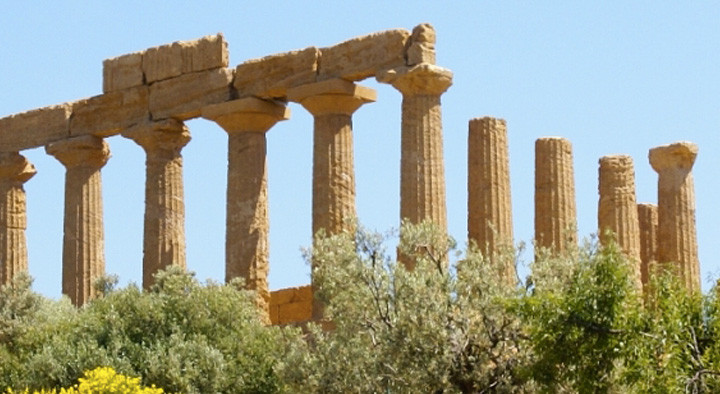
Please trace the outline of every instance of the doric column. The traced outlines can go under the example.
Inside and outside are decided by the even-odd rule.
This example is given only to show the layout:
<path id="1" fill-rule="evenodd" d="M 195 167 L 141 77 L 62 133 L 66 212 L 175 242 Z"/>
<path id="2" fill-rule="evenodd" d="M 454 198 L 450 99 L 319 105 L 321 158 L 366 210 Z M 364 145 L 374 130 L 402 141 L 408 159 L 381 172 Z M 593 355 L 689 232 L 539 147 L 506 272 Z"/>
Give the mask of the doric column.
<path id="1" fill-rule="evenodd" d="M 299 103 L 314 116 L 312 223 L 313 236 L 323 229 L 329 234 L 336 234 L 344 230 L 350 230 L 348 220 L 356 218 L 355 199 L 355 186 L 352 127 L 352 114 L 363 104 L 375 101 L 376 91 L 342 79 L 333 79 L 311 84 L 299 86 L 288 90 L 288 99 Z"/>
<path id="2" fill-rule="evenodd" d="M 638 290 L 642 288 L 641 275 L 640 240 L 637 205 L 636 200 L 634 167 L 632 157 L 625 155 L 602 156 L 599 160 L 599 192 L 598 215 L 598 230 L 601 243 L 608 243 L 614 240 L 625 255 L 629 261 Z"/>
<path id="3" fill-rule="evenodd" d="M 110 157 L 110 153 L 107 143 L 101 138 L 90 135 L 86 135 L 52 143 L 46 146 L 47 153 L 55 157 L 66 167 L 65 190 L 65 201 L 62 286 L 63 293 L 68 295 L 73 303 L 79 307 L 95 296 L 94 281 L 104 273 L 104 238 L 101 181 L 101 169 Z"/>
<path id="4" fill-rule="evenodd" d="M 27 248 L 25 232 L 27 226 L 26 209 L 26 197 L 23 184 L 35 175 L 36 171 L 33 165 L 24 157 L 16 152 L 0 152 L 0 286 L 11 282 L 15 275 L 28 270 Z"/>
<path id="5" fill-rule="evenodd" d="M 509 168 L 509 160 L 506 121 L 502 119 L 484 117 L 469 120 L 468 153 L 468 232 L 469 240 L 474 241 L 483 253 L 490 256 L 500 252 L 507 252 L 513 245 L 512 213 Z M 507 267 L 508 278 L 515 278 L 514 265 Z"/>
<path id="6" fill-rule="evenodd" d="M 657 259 L 659 263 L 673 263 L 678 265 L 678 269 L 689 289 L 700 291 L 700 277 L 696 233 L 694 186 L 691 170 L 697 155 L 698 147 L 694 143 L 686 142 L 679 142 L 652 148 L 649 152 L 649 160 L 652 167 L 659 174 L 658 185 L 658 241 Z"/>
<path id="7" fill-rule="evenodd" d="M 400 210 L 401 218 L 412 223 L 420 223 L 424 221 L 433 221 L 441 231 L 447 232 L 447 217 L 443 154 L 443 144 L 440 96 L 452 85 L 452 71 L 427 63 L 421 63 L 414 66 L 398 68 L 380 73 L 376 76 L 379 82 L 389 83 L 402 93 L 401 152 L 401 188 L 400 192 L 401 206 Z"/>
<path id="8" fill-rule="evenodd" d="M 288 89 L 288 99 L 299 103 L 314 116 L 312 215 L 312 226 L 313 236 L 323 229 L 328 234 L 337 234 L 343 231 L 355 231 L 350 221 L 356 218 L 354 162 L 352 126 L 352 114 L 363 104 L 375 101 L 376 91 L 342 79 L 333 79 Z M 323 315 L 323 305 L 315 299 L 313 305 L 313 319 L 320 320 Z"/>
<path id="9" fill-rule="evenodd" d="M 270 298 L 267 279 L 269 268 L 268 234 L 269 228 L 267 192 L 266 132 L 279 121 L 289 119 L 290 112 L 285 104 L 249 97 L 202 108 L 202 116 L 217 123 L 228 133 L 228 173 L 226 227 L 226 263 L 225 276 L 227 281 L 237 277 L 244 278 L 247 288 L 256 291 L 258 295 L 257 302 L 269 323 L 269 302 Z"/>
<path id="10" fill-rule="evenodd" d="M 572 149 L 570 141 L 564 138 L 556 137 L 545 137 L 537 140 L 535 147 L 535 238 L 536 246 L 550 249 L 555 253 L 563 253 L 577 242 L 575 189 L 574 179 Z"/>
<path id="11" fill-rule="evenodd" d="M 642 203 L 637 206 L 640 237 L 641 280 L 644 286 L 648 283 L 652 274 L 654 274 L 654 267 L 657 261 L 656 257 L 658 244 L 657 234 L 658 228 L 658 207 L 654 204 Z"/>
<path id="12" fill-rule="evenodd" d="M 143 266 L 143 287 L 148 290 L 154 282 L 154 275 L 159 271 L 171 265 L 186 268 L 185 233 L 185 214 L 181 149 L 190 141 L 190 135 L 186 126 L 180 121 L 170 119 L 162 121 L 138 125 L 123 132 L 122 135 L 138 143 L 146 152 L 145 216 L 144 223 Z"/>

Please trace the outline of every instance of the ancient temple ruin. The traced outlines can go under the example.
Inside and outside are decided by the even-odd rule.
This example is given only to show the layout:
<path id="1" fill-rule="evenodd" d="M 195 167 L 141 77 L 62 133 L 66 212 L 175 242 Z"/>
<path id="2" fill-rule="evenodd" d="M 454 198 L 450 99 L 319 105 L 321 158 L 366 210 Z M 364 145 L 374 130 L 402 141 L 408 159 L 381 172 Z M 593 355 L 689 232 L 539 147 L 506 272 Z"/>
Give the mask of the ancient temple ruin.
<path id="1" fill-rule="evenodd" d="M 117 134 L 135 141 L 146 152 L 146 174 L 143 258 L 143 288 L 151 286 L 155 272 L 168 266 L 186 266 L 182 150 L 191 140 L 186 120 L 202 117 L 218 124 L 228 133 L 228 154 L 225 280 L 241 276 L 257 294 L 257 303 L 271 323 L 280 324 L 318 319 L 321 311 L 313 302 L 312 286 L 269 292 L 267 156 L 266 135 L 276 123 L 291 118 L 287 102 L 297 102 L 314 117 L 312 231 L 332 234 L 351 229 L 356 213 L 352 115 L 377 99 L 375 91 L 358 83 L 369 77 L 391 85 L 402 94 L 400 189 L 401 219 L 416 223 L 431 221 L 446 231 L 447 221 L 441 106 L 441 96 L 452 84 L 453 72 L 435 64 L 435 30 L 425 23 L 410 31 L 399 29 L 379 32 L 322 48 L 311 47 L 243 62 L 234 67 L 229 67 L 227 44 L 220 34 L 189 42 L 176 42 L 103 61 L 103 93 L 97 96 L 11 115 L 0 120 L 0 283 L 6 283 L 19 272 L 27 270 L 25 183 L 37 172 L 20 152 L 42 146 L 66 168 L 62 290 L 78 306 L 94 297 L 93 281 L 105 272 L 101 170 L 111 156 L 106 138 Z M 598 230 L 604 243 L 613 238 L 634 265 L 638 288 L 647 282 L 656 264 L 674 264 L 690 289 L 699 289 L 699 267 L 696 242 L 694 196 L 691 169 L 698 150 L 694 144 L 683 142 L 650 149 L 650 162 L 659 175 L 657 205 L 636 203 L 633 159 L 624 155 L 604 156 L 599 163 Z M 508 127 L 504 119 L 485 117 L 469 121 L 468 148 L 468 238 L 488 255 L 513 245 L 508 139 Z M 536 140 L 535 197 L 535 243 L 553 253 L 564 253 L 577 244 L 575 192 L 571 142 L 561 137 L 543 137 Z M 507 267 L 508 277 L 514 277 L 514 267 Z"/>

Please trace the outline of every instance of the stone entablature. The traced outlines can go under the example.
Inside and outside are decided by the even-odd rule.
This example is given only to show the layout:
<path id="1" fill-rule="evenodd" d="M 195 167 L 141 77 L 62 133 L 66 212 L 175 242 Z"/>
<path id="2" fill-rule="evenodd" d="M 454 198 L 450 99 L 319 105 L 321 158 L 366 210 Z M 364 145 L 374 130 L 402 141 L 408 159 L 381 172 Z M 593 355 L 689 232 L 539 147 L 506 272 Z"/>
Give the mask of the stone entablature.
<path id="1" fill-rule="evenodd" d="M 356 208 L 352 117 L 355 111 L 377 99 L 375 91 L 356 83 L 369 77 L 391 85 L 402 94 L 401 123 L 400 219 L 415 223 L 431 221 L 446 231 L 447 221 L 441 97 L 453 82 L 453 72 L 435 64 L 435 29 L 424 23 L 410 31 L 397 29 L 361 36 L 326 48 L 311 47 L 249 60 L 230 68 L 228 46 L 221 34 L 155 47 L 103 61 L 103 94 L 0 118 L 0 195 L 5 196 L 0 211 L 0 284 L 27 268 L 25 201 L 23 185 L 36 171 L 19 152 L 42 146 L 66 167 L 65 211 L 62 290 L 79 306 L 94 296 L 93 280 L 104 273 L 101 169 L 111 156 L 105 137 L 121 134 L 144 148 L 147 157 L 143 279 L 145 288 L 152 284 L 152 274 L 169 265 L 185 266 L 184 202 L 181 149 L 191 140 L 185 120 L 201 117 L 217 123 L 228 133 L 228 166 L 226 236 L 226 280 L 243 277 L 248 288 L 257 291 L 257 303 L 270 323 L 285 324 L 322 318 L 322 306 L 313 302 L 313 285 L 270 293 L 267 281 L 269 267 L 267 185 L 267 134 L 277 122 L 290 119 L 289 100 L 300 104 L 314 116 L 313 185 L 313 233 L 351 231 Z M 635 204 L 633 160 L 622 154 L 600 158 L 598 231 L 609 229 L 633 263 L 636 277 L 646 284 L 655 264 L 675 264 L 690 289 L 700 288 L 695 229 L 695 208 L 691 169 L 698 149 L 694 144 L 683 142 L 651 149 L 650 162 L 659 175 L 657 206 Z M 503 119 L 487 117 L 469 121 L 468 236 L 486 253 L 496 253 L 513 243 L 507 128 Z M 535 195 L 535 244 L 559 255 L 572 250 L 577 243 L 574 173 L 571 142 L 561 137 L 546 137 L 536 140 Z M 509 283 L 515 280 L 514 266 L 504 267 Z"/>

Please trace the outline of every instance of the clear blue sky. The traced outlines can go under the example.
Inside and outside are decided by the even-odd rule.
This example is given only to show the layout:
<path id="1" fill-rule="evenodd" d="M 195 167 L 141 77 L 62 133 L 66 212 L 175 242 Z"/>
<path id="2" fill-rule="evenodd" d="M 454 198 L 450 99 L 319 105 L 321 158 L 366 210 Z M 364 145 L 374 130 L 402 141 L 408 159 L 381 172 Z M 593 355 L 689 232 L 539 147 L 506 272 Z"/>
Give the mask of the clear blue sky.
<path id="1" fill-rule="evenodd" d="M 480 2 L 374 2 L 184 2 L 155 1 L 69 2 L 3 2 L 0 22 L 0 116 L 100 94 L 102 89 L 102 60 L 157 45 L 222 32 L 229 43 L 231 67 L 251 58 L 312 46 L 328 46 L 359 35 L 399 27 L 410 29 L 421 22 L 431 22 L 437 30 L 438 64 L 454 71 L 454 84 L 443 97 L 443 111 L 449 230 L 462 246 L 466 238 L 467 123 L 470 118 L 491 115 L 508 121 L 513 211 L 516 241 L 530 241 L 533 235 L 533 154 L 535 138 L 557 134 L 573 141 L 579 229 L 582 237 L 597 231 L 597 159 L 604 154 L 627 153 L 635 159 L 638 202 L 656 202 L 656 175 L 646 161 L 650 147 L 680 140 L 695 141 L 701 149 L 695 167 L 698 235 L 704 289 L 720 274 L 720 204 L 716 203 L 720 169 L 720 3 L 716 1 L 692 2 Z M 312 119 L 300 106 L 291 103 L 292 119 L 275 126 L 268 134 L 271 269 L 270 282 L 272 290 L 309 283 L 309 268 L 301 258 L 300 247 L 310 244 Z M 219 127 L 203 119 L 188 122 L 194 140 L 184 149 L 188 264 L 201 278 L 223 279 L 226 164 L 226 135 Z M 384 231 L 399 225 L 400 93 L 371 79 L 362 83 L 378 90 L 378 102 L 361 107 L 354 117 L 358 217 L 368 227 Z M 144 151 L 132 142 L 119 136 L 108 139 L 113 156 L 103 171 L 107 272 L 119 274 L 123 283 L 141 281 L 143 202 L 144 196 Z M 24 152 L 39 171 L 27 184 L 29 226 L 27 231 L 31 274 L 36 278 L 35 289 L 54 298 L 60 296 L 64 168 L 41 148 Z"/>

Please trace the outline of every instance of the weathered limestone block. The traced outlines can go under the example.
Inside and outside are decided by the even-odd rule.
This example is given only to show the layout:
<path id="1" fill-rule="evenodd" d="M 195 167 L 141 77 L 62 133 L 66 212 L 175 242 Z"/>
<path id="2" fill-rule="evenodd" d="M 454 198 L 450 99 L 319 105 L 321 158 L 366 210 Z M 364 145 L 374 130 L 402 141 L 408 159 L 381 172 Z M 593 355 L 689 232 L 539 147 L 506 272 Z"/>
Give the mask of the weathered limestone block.
<path id="1" fill-rule="evenodd" d="M 0 157 L 0 286 L 8 283 L 18 274 L 28 270 L 27 246 L 25 232 L 27 226 L 26 209 L 26 197 L 23 184 L 35 175 L 36 171 L 34 167 L 27 159 L 16 152 L 1 152 Z"/>
<path id="2" fill-rule="evenodd" d="M 483 253 L 489 256 L 508 251 L 513 245 L 513 236 L 507 129 L 505 120 L 490 117 L 474 118 L 469 121 L 468 152 L 468 232 L 469 240 L 474 241 Z M 515 279 L 514 265 L 506 268 L 508 279 Z"/>
<path id="3" fill-rule="evenodd" d="M 62 289 L 76 306 L 82 305 L 95 296 L 94 281 L 104 273 L 104 238 L 102 204 L 101 177 L 100 171 L 110 157 L 108 145 L 102 138 L 90 135 L 86 135 L 52 143 L 46 146 L 46 152 L 60 161 L 66 168 L 65 191 L 65 205 L 63 251 Z"/>
<path id="4" fill-rule="evenodd" d="M 562 254 L 577 243 L 577 231 L 576 208 L 572 149 L 570 141 L 559 137 L 545 137 L 537 140 L 535 147 L 535 241 L 537 247 L 548 248 L 555 253 Z"/>
<path id="5" fill-rule="evenodd" d="M 271 292 L 270 305 L 270 320 L 271 324 L 288 324 L 305 322 L 312 319 L 312 309 L 313 295 L 311 286 L 304 286 L 300 287 L 284 289 Z"/>
<path id="6" fill-rule="evenodd" d="M 276 122 L 288 119 L 290 115 L 289 110 L 284 104 L 251 97 L 203 107 L 202 114 L 204 118 L 215 121 L 228 133 L 228 171 L 226 233 L 226 281 L 239 277 L 245 278 L 246 287 L 257 292 L 257 303 L 269 321 L 270 294 L 268 289 L 269 255 L 268 237 L 269 225 L 267 191 L 266 138 L 265 134 Z"/>
<path id="7" fill-rule="evenodd" d="M 417 26 L 413 29 L 412 34 L 408 42 L 406 55 L 407 65 L 412 66 L 422 63 L 435 64 L 436 62 L 436 55 L 435 51 L 436 35 L 434 28 L 429 24 L 425 23 Z"/>
<path id="8" fill-rule="evenodd" d="M 69 137 L 69 121 L 71 113 L 71 106 L 67 104 L 61 104 L 32 110 L 8 116 L 0 120 L 0 151 L 10 152 L 19 151 L 45 145 L 50 142 Z"/>
<path id="9" fill-rule="evenodd" d="M 630 262 L 636 284 L 638 289 L 642 289 L 642 280 L 640 251 L 641 247 L 637 205 L 636 200 L 634 167 L 632 157 L 625 155 L 602 156 L 599 160 L 599 192 L 598 215 L 598 227 L 600 242 L 607 244 L 613 239 Z"/>
<path id="10" fill-rule="evenodd" d="M 144 84 L 144 77 L 142 67 L 143 52 L 136 52 L 104 60 L 103 63 L 103 92 L 105 93 L 140 86 Z"/>
<path id="11" fill-rule="evenodd" d="M 648 284 L 651 276 L 654 273 L 657 262 L 657 255 L 658 241 L 657 237 L 658 229 L 658 207 L 654 204 L 642 203 L 637 206 L 640 235 L 641 280 L 644 286 Z"/>
<path id="12" fill-rule="evenodd" d="M 232 82 L 233 76 L 232 70 L 222 68 L 213 70 L 187 74 L 174 78 L 155 83 L 150 86 L 149 106 L 152 119 L 157 120 L 172 118 L 183 120 L 199 117 L 201 113 L 201 109 L 206 106 L 230 100 L 233 94 Z"/>
<path id="13" fill-rule="evenodd" d="M 659 263 L 664 264 L 670 263 L 677 264 L 679 272 L 685 281 L 689 289 L 700 291 L 700 276 L 696 232 L 694 184 L 691 171 L 698 153 L 698 148 L 696 144 L 689 142 L 677 142 L 672 144 L 655 147 L 649 151 L 649 160 L 652 167 L 659 175 L 658 184 L 658 242 L 657 259 Z"/>
<path id="14" fill-rule="evenodd" d="M 112 136 L 131 126 L 149 121 L 148 99 L 149 95 L 148 86 L 139 86 L 129 89 L 114 91 L 72 103 L 72 115 L 70 121 L 70 136 L 77 136 L 90 134 L 102 137 Z"/>
<path id="15" fill-rule="evenodd" d="M 162 121 L 142 124 L 123 132 L 123 136 L 132 139 L 146 151 L 146 174 L 143 261 L 143 287 L 148 290 L 154 282 L 154 274 L 172 265 L 185 269 L 186 265 L 185 234 L 185 219 L 184 196 L 181 149 L 190 141 L 190 134 L 187 127 L 180 121 L 171 119 Z"/>
<path id="16" fill-rule="evenodd" d="M 212 35 L 192 41 L 181 41 L 166 45 L 150 48 L 145 51 L 142 58 L 142 68 L 146 83 L 151 84 L 155 82 L 179 76 L 183 74 L 228 67 L 228 54 L 227 45 L 222 34 Z"/>
<path id="17" fill-rule="evenodd" d="M 410 34 L 406 29 L 394 29 L 355 38 L 333 46 L 320 49 L 321 55 L 318 73 L 318 80 L 341 78 L 354 81 L 364 79 L 375 75 L 380 71 L 405 65 L 405 47 Z"/>
<path id="18" fill-rule="evenodd" d="M 435 223 L 441 231 L 447 231 L 447 221 L 441 107 L 440 96 L 452 85 L 452 72 L 444 68 L 428 64 L 422 64 L 412 67 L 403 67 L 383 72 L 377 76 L 377 81 L 391 84 L 402 93 L 401 152 L 401 190 L 400 194 L 401 204 L 401 218 L 416 224 L 429 220 Z"/>
<path id="19" fill-rule="evenodd" d="M 301 85 L 315 82 L 317 74 L 318 61 L 320 52 L 316 47 L 311 47 L 301 50 L 271 55 L 258 59 L 249 60 L 238 65 L 235 71 L 234 87 L 237 89 L 239 97 L 250 96 L 273 99 L 285 97 L 287 89 Z"/>

